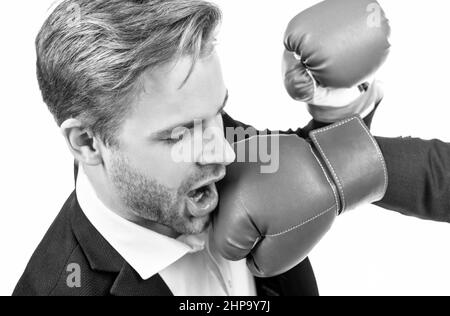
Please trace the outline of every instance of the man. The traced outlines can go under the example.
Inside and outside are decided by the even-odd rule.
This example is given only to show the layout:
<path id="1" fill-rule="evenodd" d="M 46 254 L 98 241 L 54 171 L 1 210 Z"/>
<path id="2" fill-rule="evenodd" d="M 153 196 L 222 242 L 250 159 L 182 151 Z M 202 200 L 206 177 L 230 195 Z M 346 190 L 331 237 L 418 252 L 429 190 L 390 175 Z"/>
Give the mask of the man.
<path id="1" fill-rule="evenodd" d="M 220 20 L 220 11 L 211 4 L 196 0 L 142 1 L 112 1 L 70 0 L 61 4 L 46 21 L 36 41 L 38 77 L 44 99 L 55 118 L 79 167 L 76 190 L 70 197 L 33 256 L 13 294 L 22 295 L 318 295 L 317 286 L 308 259 L 285 275 L 269 279 L 253 279 L 244 262 L 229 262 L 220 257 L 208 243 L 207 233 L 211 214 L 217 206 L 217 193 L 214 184 L 224 178 L 226 166 L 234 161 L 235 156 L 223 133 L 224 127 L 248 127 L 228 117 L 224 110 L 228 95 L 214 47 L 214 31 Z M 379 139 L 390 171 L 391 184 L 383 206 L 415 215 L 446 220 L 449 216 L 440 211 L 450 209 L 449 201 L 439 194 L 449 187 L 449 177 L 439 176 L 449 173 L 450 146 L 435 142 L 420 143 L 416 140 Z M 172 158 L 174 145 L 191 141 L 186 133 L 176 132 L 195 129 L 198 122 L 216 132 L 206 140 L 224 152 L 194 151 L 192 162 L 175 163 Z M 425 187 L 428 198 L 415 205 L 413 199 L 405 200 Z M 314 121 L 308 128 L 284 132 L 306 138 L 308 131 L 320 125 Z M 79 8 L 79 20 L 68 27 L 67 19 L 74 20 L 68 10 L 75 3 Z M 411 153 L 416 160 L 405 166 L 403 158 Z M 414 186 L 416 192 L 404 192 L 405 184 Z M 438 193 L 439 201 L 427 202 Z M 430 174 L 435 175 L 430 182 L 423 182 Z M 419 172 L 407 173 L 421 166 Z M 417 154 L 418 142 L 422 151 Z M 374 112 L 366 120 L 369 124 Z"/>
<path id="2" fill-rule="evenodd" d="M 235 159 L 234 153 L 224 137 L 222 117 L 228 94 L 214 47 L 214 32 L 220 20 L 220 12 L 214 5 L 201 1 L 85 1 L 66 1 L 56 8 L 44 25 L 36 40 L 38 77 L 44 99 L 55 118 L 79 167 L 76 192 L 71 196 L 34 255 L 14 293 L 19 295 L 252 295 L 270 293 L 270 287 L 262 284 L 257 287 L 244 262 L 233 263 L 224 261 L 208 247 L 205 233 L 210 221 L 210 214 L 218 204 L 214 184 L 225 176 L 225 167 Z M 187 135 L 174 133 L 177 127 L 194 128 L 193 120 L 201 120 L 205 128 L 216 128 L 210 140 L 226 150 L 222 153 L 198 152 L 190 163 L 175 163 L 171 157 L 174 144 L 187 141 Z M 207 202 L 200 203 L 196 198 L 201 188 L 210 192 Z M 75 23 L 70 9 L 75 4 L 79 9 L 79 21 Z M 313 279 L 300 283 L 314 290 Z M 311 269 L 306 262 L 301 269 Z"/>

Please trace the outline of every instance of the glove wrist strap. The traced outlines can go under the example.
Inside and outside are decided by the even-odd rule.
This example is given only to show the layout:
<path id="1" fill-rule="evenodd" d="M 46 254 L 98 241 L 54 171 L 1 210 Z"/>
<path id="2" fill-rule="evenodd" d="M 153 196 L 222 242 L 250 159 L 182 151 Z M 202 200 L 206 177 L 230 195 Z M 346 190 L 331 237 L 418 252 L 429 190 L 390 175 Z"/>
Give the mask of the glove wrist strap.
<path id="1" fill-rule="evenodd" d="M 381 151 L 376 141 L 369 131 L 367 127 L 359 116 L 355 116 L 348 119 L 318 130 L 312 131 L 310 137 L 316 148 L 321 158 L 327 167 L 339 193 L 340 202 L 341 206 L 339 214 L 348 210 L 353 209 L 362 204 L 377 202 L 383 198 L 386 192 L 388 183 L 388 178 L 386 165 Z"/>

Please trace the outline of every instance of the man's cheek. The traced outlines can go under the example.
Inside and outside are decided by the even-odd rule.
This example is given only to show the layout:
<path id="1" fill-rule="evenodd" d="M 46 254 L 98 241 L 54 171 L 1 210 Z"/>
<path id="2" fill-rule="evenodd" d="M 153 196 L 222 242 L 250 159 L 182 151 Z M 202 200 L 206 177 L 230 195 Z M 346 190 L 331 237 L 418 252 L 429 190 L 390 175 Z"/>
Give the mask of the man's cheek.
<path id="1" fill-rule="evenodd" d="M 178 190 L 183 184 L 188 176 L 191 164 L 189 163 L 178 163 L 174 162 L 167 156 L 166 159 L 162 159 L 157 162 L 151 166 L 151 173 L 152 177 L 158 180 L 158 182 L 164 185 L 169 188 Z"/>

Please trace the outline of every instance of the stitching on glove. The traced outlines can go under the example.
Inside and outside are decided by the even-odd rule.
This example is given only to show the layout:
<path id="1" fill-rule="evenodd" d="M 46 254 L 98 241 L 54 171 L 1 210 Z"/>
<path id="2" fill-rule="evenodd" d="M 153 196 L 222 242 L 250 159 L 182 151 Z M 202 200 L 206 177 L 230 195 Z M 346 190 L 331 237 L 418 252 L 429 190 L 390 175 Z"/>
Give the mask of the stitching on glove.
<path id="1" fill-rule="evenodd" d="M 386 193 L 388 185 L 388 176 L 387 167 L 380 148 L 374 138 L 369 131 L 366 125 L 362 123 L 363 122 L 355 117 L 352 118 L 347 120 L 333 127 L 333 126 L 322 129 L 324 130 L 320 130 L 316 133 L 322 133 L 322 132 L 331 130 L 335 128 L 346 124 L 354 120 L 358 120 L 357 121 L 366 133 L 369 138 L 373 144 L 377 152 L 378 157 L 382 166 L 384 174 L 384 194 Z M 316 141 L 315 135 L 314 133 L 313 136 Z"/>
<path id="2" fill-rule="evenodd" d="M 337 183 L 337 185 L 342 197 L 342 212 L 344 212 L 346 208 L 346 204 L 345 195 L 342 184 L 333 167 L 333 166 L 326 155 L 325 154 L 320 144 L 317 139 L 316 135 L 336 128 L 346 124 L 354 120 L 356 118 L 352 118 L 344 121 L 334 126 L 332 126 L 313 132 L 312 137 L 323 157 L 326 161 Z"/>
<path id="3" fill-rule="evenodd" d="M 337 206 L 335 205 L 333 205 L 333 206 L 323 212 L 312 218 L 302 223 L 283 232 L 276 234 L 272 235 L 268 235 L 264 236 L 265 238 L 268 237 L 279 237 L 288 233 L 294 230 L 296 230 L 313 221 L 319 218 L 328 213 L 336 208 L 337 210 Z"/>
<path id="4" fill-rule="evenodd" d="M 366 125 L 364 124 L 359 120 L 358 121 L 359 123 L 363 128 L 374 145 L 376 149 L 378 157 L 382 166 L 384 173 L 384 189 L 383 196 L 386 194 L 388 186 L 388 175 L 387 168 L 383 155 L 379 146 L 369 131 Z"/>
<path id="5" fill-rule="evenodd" d="M 335 172 L 335 171 L 322 149 L 318 141 L 316 136 L 317 134 L 326 132 L 349 123 L 356 119 L 357 121 L 366 133 L 369 138 L 373 144 L 377 152 L 377 155 L 382 166 L 384 175 L 384 189 L 383 196 L 387 192 L 388 184 L 388 176 L 387 169 L 381 150 L 371 134 L 368 129 L 361 121 L 356 118 L 358 117 L 353 117 L 333 126 L 330 126 L 316 131 L 312 133 L 312 137 L 314 141 L 317 145 L 324 158 L 328 163 L 330 167 L 331 171 L 335 177 L 338 184 L 339 189 L 342 195 L 343 203 L 342 212 L 346 211 L 345 210 L 345 198 L 342 186 L 338 177 Z"/>
<path id="6" fill-rule="evenodd" d="M 356 117 L 352 117 L 336 124 L 337 125 L 333 125 L 314 131 L 313 130 L 313 135 L 325 132 L 336 128 L 349 123 L 350 122 L 356 119 Z"/>
<path id="7" fill-rule="evenodd" d="M 310 146 L 310 150 L 316 160 L 321 168 L 324 175 L 332 190 L 335 200 L 337 210 L 337 214 L 338 212 L 339 200 L 338 195 L 336 191 L 336 189 L 329 177 L 323 165 L 317 156 L 314 152 Z"/>

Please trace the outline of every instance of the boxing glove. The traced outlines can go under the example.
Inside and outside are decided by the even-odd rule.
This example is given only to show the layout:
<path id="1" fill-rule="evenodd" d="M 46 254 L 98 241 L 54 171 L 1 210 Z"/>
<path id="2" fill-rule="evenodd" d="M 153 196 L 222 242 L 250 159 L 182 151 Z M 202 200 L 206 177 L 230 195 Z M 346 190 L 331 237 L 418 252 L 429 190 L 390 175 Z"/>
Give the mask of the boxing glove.
<path id="1" fill-rule="evenodd" d="M 252 137 L 246 140 L 233 144 L 237 157 L 236 162 L 229 166 L 226 178 L 219 184 L 220 200 L 219 207 L 213 218 L 211 239 L 217 249 L 225 259 L 236 261 L 246 258 L 249 268 L 256 277 L 270 277 L 285 273 L 302 262 L 330 228 L 338 215 L 365 203 L 370 203 L 381 200 L 386 192 L 388 180 L 385 163 L 379 147 L 360 118 L 353 117 L 328 127 L 310 132 L 311 143 L 295 135 L 282 136 L 278 135 Z M 265 152 L 265 146 L 271 147 L 271 160 L 264 155 L 258 157 L 257 153 Z M 266 168 L 269 159 L 277 168 Z"/>
<path id="2" fill-rule="evenodd" d="M 375 73 L 385 61 L 389 53 L 390 46 L 389 42 L 390 30 L 389 23 L 383 10 L 376 0 L 326 0 L 302 12 L 291 20 L 287 28 L 284 41 L 285 49 L 283 56 L 283 71 L 285 86 L 290 96 L 295 99 L 310 104 L 309 109 L 315 120 L 315 109 L 320 106 L 322 121 L 330 122 L 334 119 L 328 118 L 324 113 L 326 109 L 334 108 L 331 116 L 343 118 L 349 113 L 353 115 L 362 113 L 372 103 L 364 102 L 368 99 L 380 99 L 374 90 L 365 91 L 361 85 L 367 82 L 371 85 Z M 339 108 L 343 109 L 343 113 L 338 115 Z M 363 96 L 367 91 L 371 96 Z"/>

